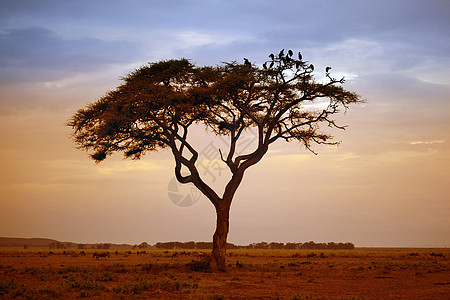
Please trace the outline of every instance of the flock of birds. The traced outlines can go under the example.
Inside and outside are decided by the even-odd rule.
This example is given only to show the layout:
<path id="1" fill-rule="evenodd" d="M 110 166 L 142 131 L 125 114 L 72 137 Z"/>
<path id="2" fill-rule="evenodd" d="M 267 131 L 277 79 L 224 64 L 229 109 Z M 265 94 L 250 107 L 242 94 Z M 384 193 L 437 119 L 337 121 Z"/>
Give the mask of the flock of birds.
<path id="1" fill-rule="evenodd" d="M 282 62 L 286 65 L 292 62 L 294 62 L 297 69 L 298 69 L 304 64 L 302 60 L 303 59 L 302 55 L 299 51 L 298 54 L 298 60 L 292 58 L 294 54 L 293 50 L 288 50 L 287 54 L 284 53 L 285 49 L 283 49 L 279 52 L 278 56 L 276 56 L 272 53 L 269 55 L 270 61 L 263 63 L 263 68 L 266 69 L 270 68 L 269 69 L 273 68 L 275 62 Z M 244 66 L 251 67 L 252 65 L 250 61 L 246 58 L 244 58 Z M 314 71 L 314 65 L 311 64 L 307 67 L 312 71 Z M 327 75 L 331 69 L 328 65 L 325 69 Z M 271 63 L 268 66 L 267 63 Z"/>

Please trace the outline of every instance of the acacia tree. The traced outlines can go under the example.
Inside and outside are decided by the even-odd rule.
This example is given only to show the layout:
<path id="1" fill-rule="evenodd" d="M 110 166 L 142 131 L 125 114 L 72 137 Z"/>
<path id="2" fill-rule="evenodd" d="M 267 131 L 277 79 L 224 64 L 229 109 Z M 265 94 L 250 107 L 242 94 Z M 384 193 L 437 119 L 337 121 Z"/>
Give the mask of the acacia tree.
<path id="1" fill-rule="evenodd" d="M 244 64 L 232 62 L 214 66 L 197 67 L 186 59 L 161 61 L 140 67 L 122 78 L 124 83 L 95 102 L 78 111 L 67 123 L 73 128 L 73 138 L 78 147 L 89 152 L 92 159 L 99 163 L 114 152 L 123 152 L 126 158 L 138 159 L 147 152 L 170 148 L 175 161 L 175 176 L 180 183 L 192 183 L 208 198 L 215 208 L 217 216 L 216 230 L 213 236 L 213 248 L 211 258 L 212 270 L 225 270 L 226 241 L 229 229 L 229 217 L 230 205 L 247 169 L 260 161 L 276 140 L 297 141 L 311 151 L 312 144 L 336 144 L 331 135 L 320 130 L 320 125 L 343 129 L 332 117 L 343 108 L 347 109 L 349 104 L 362 102 L 358 95 L 343 88 L 344 79 L 335 79 L 330 74 L 330 66 L 325 69 L 326 80 L 319 82 L 313 78 L 314 66 L 303 59 L 301 54 L 296 55 L 290 50 L 285 54 L 283 49 L 278 55 L 270 54 L 268 60 L 258 67 L 244 58 Z M 230 169 L 231 175 L 222 195 L 217 194 L 202 178 L 198 170 L 198 152 L 192 145 L 189 134 L 191 127 L 202 125 L 215 134 L 229 137 L 229 148 L 220 154 L 222 161 Z M 246 130 L 254 130 L 257 134 L 256 146 L 245 154 L 238 154 L 236 148 L 238 140 L 245 135 Z"/>

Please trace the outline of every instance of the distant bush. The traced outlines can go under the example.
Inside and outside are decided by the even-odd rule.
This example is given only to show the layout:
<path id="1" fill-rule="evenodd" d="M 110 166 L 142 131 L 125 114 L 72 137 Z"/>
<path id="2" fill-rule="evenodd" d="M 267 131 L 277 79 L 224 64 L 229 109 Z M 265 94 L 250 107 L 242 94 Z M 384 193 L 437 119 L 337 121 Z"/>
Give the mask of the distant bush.
<path id="1" fill-rule="evenodd" d="M 190 263 L 189 264 L 190 269 L 195 272 L 199 272 L 208 273 L 212 272 L 209 259 L 205 259 L 198 261 L 194 260 Z"/>

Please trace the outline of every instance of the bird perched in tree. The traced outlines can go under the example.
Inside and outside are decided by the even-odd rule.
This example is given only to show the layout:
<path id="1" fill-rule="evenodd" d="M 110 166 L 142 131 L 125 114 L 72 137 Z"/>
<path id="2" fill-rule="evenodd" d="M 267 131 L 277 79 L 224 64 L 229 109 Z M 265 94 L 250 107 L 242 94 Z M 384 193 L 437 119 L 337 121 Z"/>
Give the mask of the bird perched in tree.
<path id="1" fill-rule="evenodd" d="M 298 53 L 298 56 L 299 60 L 302 60 L 302 55 L 299 51 Z"/>
<path id="2" fill-rule="evenodd" d="M 273 53 L 272 53 L 268 56 L 273 60 L 275 59 L 275 57 Z"/>
<path id="3" fill-rule="evenodd" d="M 284 49 L 282 49 L 279 54 L 279 56 L 280 58 L 284 56 Z"/>
<path id="4" fill-rule="evenodd" d="M 314 71 L 314 65 L 312 63 L 310 66 L 311 71 Z"/>
<path id="5" fill-rule="evenodd" d="M 247 58 L 244 58 L 244 64 L 245 66 L 249 66 L 250 68 L 251 64 Z"/>
<path id="6" fill-rule="evenodd" d="M 325 73 L 329 73 L 329 69 L 330 71 L 331 67 L 326 67 L 325 71 L 327 72 Z"/>
<path id="7" fill-rule="evenodd" d="M 290 49 L 288 52 L 288 55 L 292 57 L 293 53 L 292 49 L 291 51 Z"/>
<path id="8" fill-rule="evenodd" d="M 266 69 L 267 69 L 267 62 L 263 63 L 263 68 Z"/>

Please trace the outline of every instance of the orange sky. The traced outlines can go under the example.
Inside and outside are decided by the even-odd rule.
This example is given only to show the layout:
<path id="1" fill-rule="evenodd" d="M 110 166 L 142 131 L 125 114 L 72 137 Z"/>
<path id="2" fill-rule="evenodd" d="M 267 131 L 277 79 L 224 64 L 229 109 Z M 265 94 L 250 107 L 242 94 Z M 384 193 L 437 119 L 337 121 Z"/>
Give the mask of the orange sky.
<path id="1" fill-rule="evenodd" d="M 69 1 L 71 9 L 48 0 L 40 7 L 17 7 L 10 1 L 0 16 L 0 139 L 0 236 L 19 237 L 45 237 L 74 242 L 155 243 L 159 241 L 211 241 L 216 218 L 212 205 L 203 196 L 191 207 L 178 207 L 169 200 L 168 185 L 173 176 L 174 162 L 169 152 L 147 154 L 141 161 L 125 161 L 119 154 L 96 165 L 69 140 L 70 129 L 64 125 L 74 112 L 120 84 L 118 78 L 132 69 L 152 60 L 187 57 L 200 64 L 215 64 L 225 60 L 248 58 L 256 64 L 265 60 L 268 53 L 287 47 L 302 51 L 306 59 L 314 63 L 319 77 L 324 66 L 331 65 L 335 73 L 347 76 L 346 88 L 355 91 L 368 100 L 366 104 L 353 107 L 340 119 L 350 127 L 345 131 L 336 133 L 336 140 L 342 140 L 340 147 L 314 147 L 319 155 L 314 155 L 294 143 L 277 143 L 260 163 L 248 170 L 231 208 L 229 242 L 240 244 L 263 241 L 304 242 L 350 241 L 360 246 L 450 247 L 450 106 L 450 77 L 448 5 L 437 0 L 431 7 L 426 1 L 399 2 L 414 3 L 404 10 L 401 5 L 390 7 L 388 1 L 368 1 L 352 7 L 347 0 L 325 10 L 313 1 L 307 4 L 312 14 L 309 21 L 293 21 L 288 12 L 264 2 L 264 10 L 258 10 L 245 1 L 241 4 L 248 12 L 235 15 L 234 23 L 226 19 L 235 9 L 235 2 L 193 3 L 194 8 L 180 7 L 175 10 L 167 4 L 156 7 L 131 7 L 121 2 L 108 7 L 109 16 L 103 15 L 100 6 L 87 8 L 75 1 Z M 211 142 L 219 148 L 222 142 L 200 130 L 193 135 L 201 150 Z M 132 15 L 144 10 L 156 18 L 160 13 L 174 22 L 135 20 Z M 206 19 L 188 18 L 182 12 L 201 6 L 210 13 Z M 337 9 L 344 17 L 318 22 L 319 16 L 333 14 Z M 340 20 L 344 30 L 331 32 L 325 29 Z M 227 175 L 215 173 L 217 178 L 212 184 L 220 188 Z M 421 17 L 422 27 L 407 23 L 419 13 Z M 185 186 L 179 193 L 190 193 Z M 301 9 L 292 2 L 294 12 Z M 260 18 L 265 18 L 268 24 L 261 24 Z M 225 24 L 216 24 L 217 19 L 224 20 Z"/>

